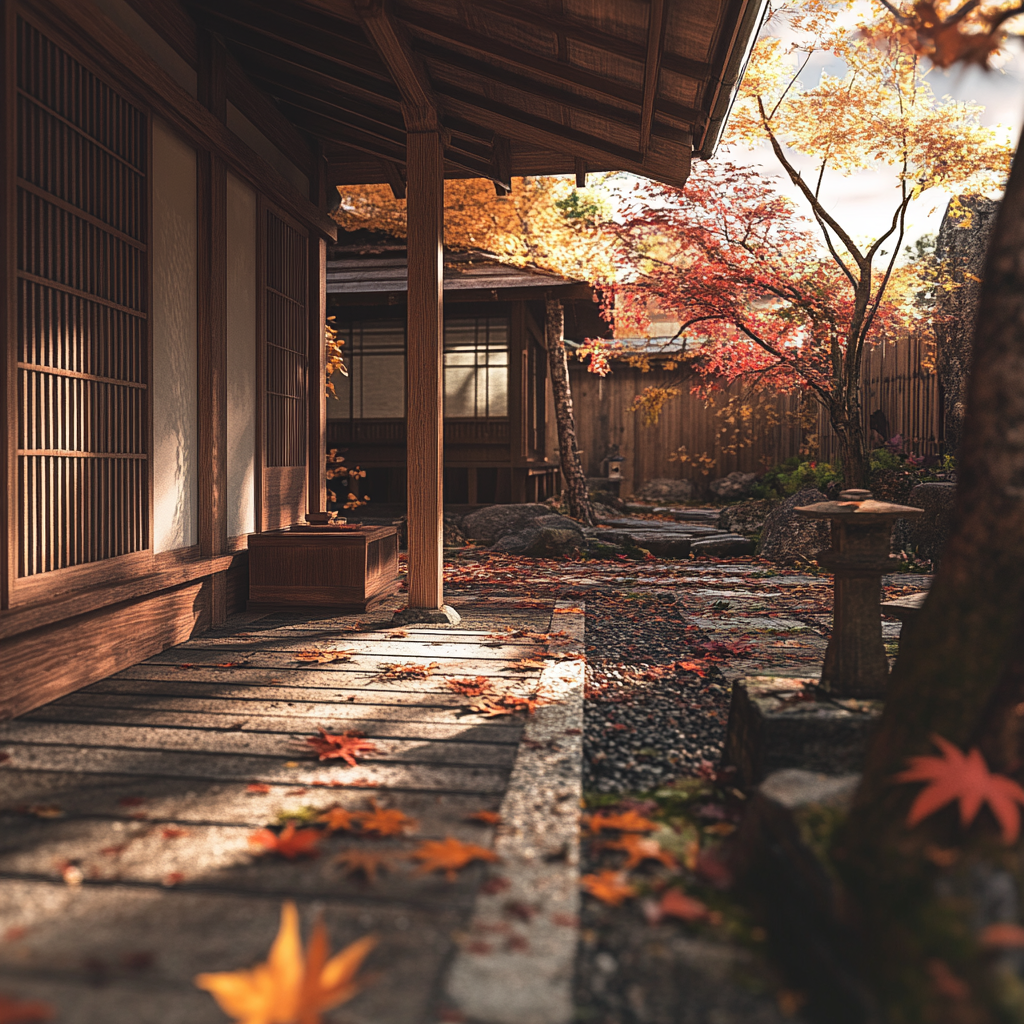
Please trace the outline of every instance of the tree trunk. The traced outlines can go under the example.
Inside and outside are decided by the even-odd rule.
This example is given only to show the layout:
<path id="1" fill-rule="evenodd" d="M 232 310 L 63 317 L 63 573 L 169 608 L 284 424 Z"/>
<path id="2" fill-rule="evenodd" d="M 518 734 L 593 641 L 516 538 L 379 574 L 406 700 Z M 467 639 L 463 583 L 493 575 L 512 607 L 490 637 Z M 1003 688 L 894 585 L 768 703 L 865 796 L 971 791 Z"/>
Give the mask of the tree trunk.
<path id="1" fill-rule="evenodd" d="M 1022 924 L 1021 897 L 1024 874 L 1019 841 L 1016 849 L 1001 846 L 994 817 L 985 807 L 967 829 L 961 825 L 953 803 L 911 828 L 906 825 L 908 810 L 921 785 L 892 782 L 908 756 L 937 753 L 929 737 L 936 733 L 963 749 L 979 746 L 991 770 L 1024 780 L 1024 158 L 1018 150 L 995 230 L 981 293 L 968 398 L 954 529 L 920 618 L 905 629 L 881 721 L 851 815 L 833 851 L 862 931 L 865 964 L 889 1021 L 964 1024 L 1024 1019 L 1020 956 L 981 950 L 977 939 L 982 926 L 997 922 Z"/>
<path id="2" fill-rule="evenodd" d="M 859 402 L 847 402 L 842 405 L 838 404 L 828 409 L 830 421 L 837 438 L 844 488 L 868 488 L 869 462 Z"/>
<path id="3" fill-rule="evenodd" d="M 568 373 L 567 357 L 564 342 L 564 312 L 561 303 L 556 300 L 548 300 L 546 304 L 545 334 L 548 353 L 559 442 L 561 468 L 566 484 L 567 502 L 570 516 L 587 526 L 594 526 L 593 512 L 589 500 L 586 481 L 579 455 L 574 422 L 573 406 Z"/>
<path id="4" fill-rule="evenodd" d="M 998 206 L 993 200 L 980 196 L 967 195 L 951 201 L 939 228 L 935 254 L 947 275 L 952 290 L 940 288 L 937 296 L 935 329 L 937 369 L 943 390 L 944 447 L 947 454 L 958 455 L 963 435 L 965 391 L 969 372 L 975 323 L 987 251 Z M 954 202 L 969 215 L 970 221 L 965 225 L 963 215 L 954 211 Z"/>

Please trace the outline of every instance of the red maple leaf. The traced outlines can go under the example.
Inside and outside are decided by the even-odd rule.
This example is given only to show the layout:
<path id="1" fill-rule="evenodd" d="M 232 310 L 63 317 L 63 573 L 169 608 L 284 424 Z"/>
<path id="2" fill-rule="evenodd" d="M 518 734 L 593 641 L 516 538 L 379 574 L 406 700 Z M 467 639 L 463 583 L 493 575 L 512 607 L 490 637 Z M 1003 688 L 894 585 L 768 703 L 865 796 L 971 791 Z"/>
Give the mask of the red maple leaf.
<path id="1" fill-rule="evenodd" d="M 607 904 L 614 906 L 619 906 L 628 898 L 636 895 L 636 888 L 628 883 L 624 872 L 607 869 L 595 874 L 586 874 L 581 879 L 581 885 L 590 895 Z"/>
<path id="2" fill-rule="evenodd" d="M 1004 775 L 990 772 L 980 751 L 975 746 L 966 755 L 953 744 L 937 734 L 932 734 L 932 741 L 942 752 L 942 756 L 916 756 L 908 759 L 909 768 L 893 777 L 895 782 L 928 782 L 927 786 L 917 795 L 908 813 L 907 826 L 912 827 L 951 802 L 958 801 L 961 824 L 966 828 L 974 821 L 983 804 L 987 803 L 1000 824 L 1003 841 L 1008 846 L 1016 841 L 1020 833 L 1020 813 L 1018 805 L 1024 805 L 1024 791 L 1018 783 Z"/>
<path id="3" fill-rule="evenodd" d="M 376 745 L 364 739 L 365 734 L 357 731 L 349 731 L 339 734 L 329 734 L 322 727 L 318 729 L 320 735 L 306 738 L 305 742 L 317 752 L 320 760 L 339 758 L 344 760 L 352 767 L 358 766 L 354 755 L 378 751 Z"/>
<path id="4" fill-rule="evenodd" d="M 39 1001 L 22 1001 L 0 994 L 0 1024 L 29 1024 L 33 1022 L 47 1021 L 52 1019 L 55 1013 L 54 1009 L 50 1004 Z"/>
<path id="5" fill-rule="evenodd" d="M 259 845 L 289 860 L 294 860 L 301 856 L 316 856 L 318 852 L 316 848 L 322 837 L 321 833 L 313 828 L 297 829 L 294 823 L 290 823 L 279 835 L 266 828 L 261 829 L 250 835 L 249 842 L 254 845 Z"/>

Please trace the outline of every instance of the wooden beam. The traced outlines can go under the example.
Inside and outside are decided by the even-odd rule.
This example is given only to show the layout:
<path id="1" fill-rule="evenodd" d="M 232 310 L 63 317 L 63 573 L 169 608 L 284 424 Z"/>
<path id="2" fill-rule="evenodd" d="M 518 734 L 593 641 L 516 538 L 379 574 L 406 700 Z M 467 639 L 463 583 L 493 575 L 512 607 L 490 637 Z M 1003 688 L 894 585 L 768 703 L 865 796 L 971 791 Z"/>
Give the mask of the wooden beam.
<path id="1" fill-rule="evenodd" d="M 6 613 L 10 606 L 11 590 L 16 580 L 19 502 L 14 498 L 18 492 L 17 456 L 18 442 L 18 303 L 17 299 L 19 254 L 16 205 L 18 108 L 16 44 L 17 32 L 15 4 L 9 2 L 0 4 L 0 130 L 5 143 L 0 158 L 0 271 L 0 328 L 3 332 L 0 344 L 0 419 L 3 429 L 0 439 L 0 464 L 4 499 L 0 501 L 0 610 Z"/>
<path id="2" fill-rule="evenodd" d="M 644 73 L 643 97 L 641 111 L 640 136 L 640 153 L 645 156 L 649 148 L 654 118 L 654 108 L 657 94 L 662 55 L 664 47 L 665 25 L 665 7 L 664 0 L 650 0 L 647 44 Z"/>
<path id="3" fill-rule="evenodd" d="M 585 188 L 587 185 L 587 166 L 586 161 L 578 157 L 574 160 L 575 166 L 575 180 L 576 188 Z"/>
<path id="4" fill-rule="evenodd" d="M 492 147 L 493 156 L 492 163 L 494 170 L 494 187 L 497 195 L 507 195 L 512 191 L 511 170 L 511 142 L 506 136 L 496 135 Z"/>
<path id="5" fill-rule="evenodd" d="M 408 460 L 408 535 L 409 609 L 441 609 L 443 605 L 442 561 L 443 393 L 442 387 L 443 319 L 443 150 L 439 132 L 413 132 L 408 136 L 407 175 L 408 328 L 406 373 Z"/>
<path id="6" fill-rule="evenodd" d="M 402 96 L 402 108 L 407 132 L 440 132 L 441 126 L 437 101 L 426 70 L 412 48 L 403 28 L 392 15 L 383 0 L 355 0 L 364 31 L 373 44 Z"/>
<path id="7" fill-rule="evenodd" d="M 227 123 L 227 87 L 226 68 L 227 52 L 220 38 L 207 31 L 201 31 L 198 38 L 197 99 L 222 123 Z"/>
<path id="8" fill-rule="evenodd" d="M 406 197 L 406 184 L 401 175 L 398 165 L 388 160 L 380 160 L 384 175 L 387 183 L 390 187 L 393 195 L 396 200 L 404 200 Z"/>

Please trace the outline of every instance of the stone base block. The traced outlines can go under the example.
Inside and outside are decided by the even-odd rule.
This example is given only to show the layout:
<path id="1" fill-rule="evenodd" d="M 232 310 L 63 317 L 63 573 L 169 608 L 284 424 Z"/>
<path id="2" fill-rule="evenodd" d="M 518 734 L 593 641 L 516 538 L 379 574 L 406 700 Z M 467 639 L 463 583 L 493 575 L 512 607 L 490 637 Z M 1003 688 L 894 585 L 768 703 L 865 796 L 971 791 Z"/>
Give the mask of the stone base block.
<path id="1" fill-rule="evenodd" d="M 832 699 L 821 692 L 815 679 L 764 677 L 748 677 L 734 681 L 723 763 L 737 767 L 738 781 L 745 786 L 754 785 L 779 769 L 798 768 L 834 775 L 860 770 L 871 734 L 882 711 L 882 701 L 858 699 Z"/>
<path id="2" fill-rule="evenodd" d="M 392 620 L 394 625 L 427 624 L 458 625 L 461 621 L 461 617 L 451 606 L 443 605 L 439 608 L 434 609 L 424 608 L 404 608 L 394 613 Z"/>

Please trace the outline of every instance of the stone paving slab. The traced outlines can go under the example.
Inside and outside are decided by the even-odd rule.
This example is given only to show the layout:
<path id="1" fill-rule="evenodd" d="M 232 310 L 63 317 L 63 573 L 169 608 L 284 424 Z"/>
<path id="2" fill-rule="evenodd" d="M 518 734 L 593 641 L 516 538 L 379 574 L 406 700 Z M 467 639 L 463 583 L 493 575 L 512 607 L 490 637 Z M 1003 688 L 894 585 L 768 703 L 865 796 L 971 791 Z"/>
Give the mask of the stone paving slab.
<path id="1" fill-rule="evenodd" d="M 582 608 L 555 615 L 553 598 L 522 610 L 485 601 L 469 609 L 462 600 L 465 629 L 384 629 L 387 609 L 369 616 L 306 620 L 293 614 L 244 620 L 168 652 L 0 727 L 0 881 L 0 915 L 9 941 L 0 942 L 0 991 L 54 1003 L 61 1024 L 211 1024 L 225 1019 L 210 997 L 191 984 L 195 972 L 242 968 L 265 958 L 277 928 L 282 899 L 297 900 L 308 932 L 314 913 L 323 911 L 336 948 L 373 929 L 382 941 L 367 965 L 382 978 L 335 1017 L 356 1024 L 433 1024 L 451 958 L 479 957 L 471 929 L 481 910 L 480 887 L 487 876 L 543 902 L 541 915 L 494 950 L 498 1004 L 532 987 L 551 1008 L 544 1022 L 565 1024 L 572 1014 L 569 990 L 576 940 L 573 907 L 578 906 L 578 816 L 582 686 Z M 248 841 L 254 830 L 305 809 L 366 809 L 371 798 L 416 818 L 415 834 L 382 840 L 339 832 L 321 841 L 322 856 L 292 863 L 261 851 Z M 533 692 L 544 673 L 544 686 L 560 700 L 531 716 L 490 719 L 464 714 L 467 700 L 443 685 L 446 678 L 483 675 L 510 692 Z M 503 859 L 493 866 L 469 865 L 453 880 L 416 874 L 406 855 L 423 839 L 447 836 L 496 848 Z M 360 729 L 378 748 L 353 767 L 310 759 L 302 741 L 318 726 Z M 392 871 L 373 885 L 345 873 L 336 856 L 352 848 L 388 851 Z M 294 658 L 296 650 L 353 648 L 352 660 L 309 668 Z M 439 664 L 426 680 L 384 679 L 385 664 Z M 503 823 L 489 827 L 466 820 L 472 812 L 501 809 Z M 509 627 L 531 630 L 542 637 L 492 639 Z M 506 1019 L 478 1006 L 481 1024 L 499 1024 Z M 502 902 L 485 911 L 503 915 Z"/>

